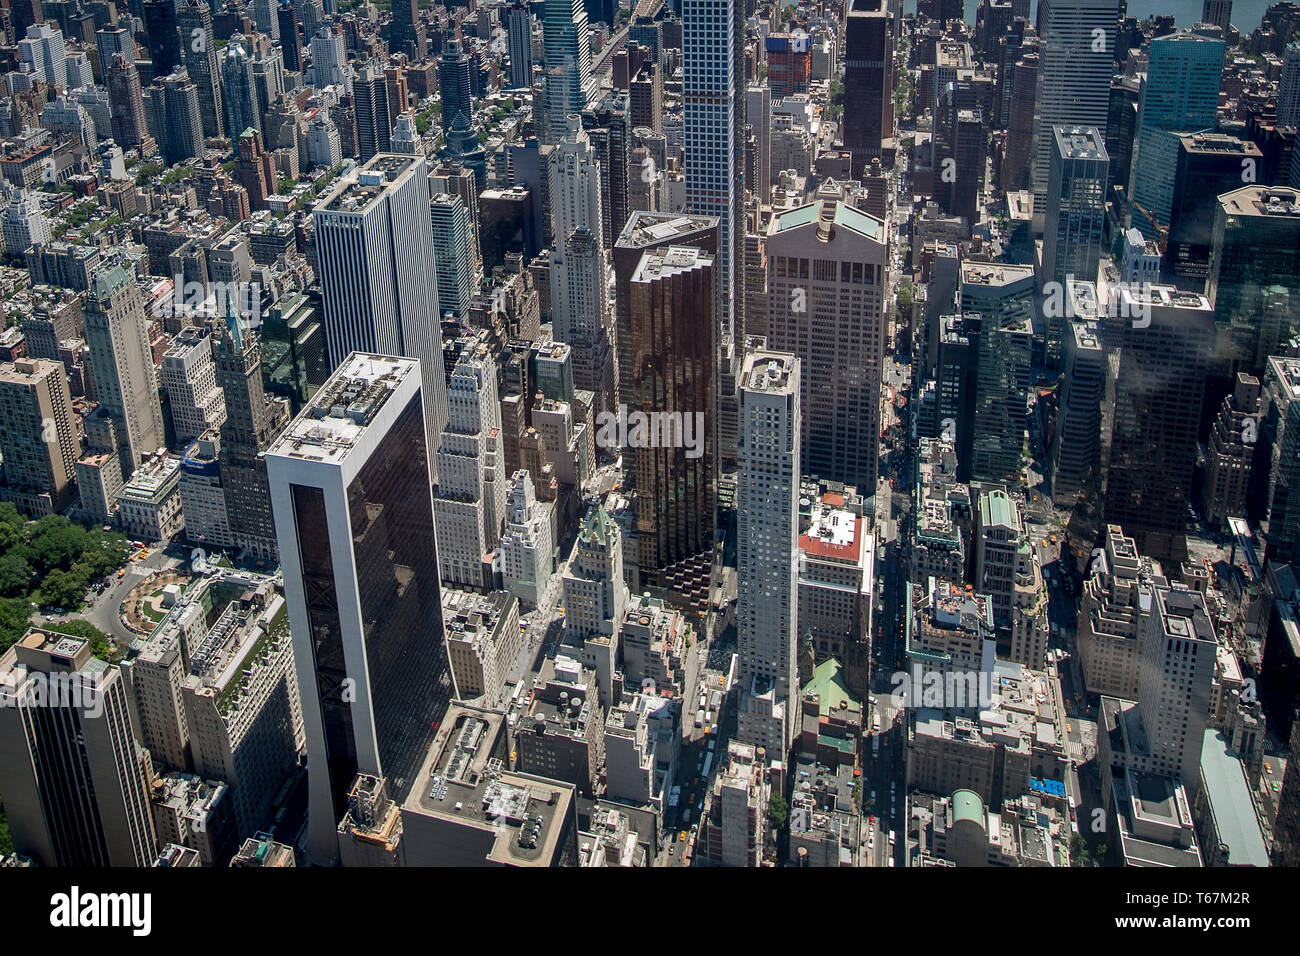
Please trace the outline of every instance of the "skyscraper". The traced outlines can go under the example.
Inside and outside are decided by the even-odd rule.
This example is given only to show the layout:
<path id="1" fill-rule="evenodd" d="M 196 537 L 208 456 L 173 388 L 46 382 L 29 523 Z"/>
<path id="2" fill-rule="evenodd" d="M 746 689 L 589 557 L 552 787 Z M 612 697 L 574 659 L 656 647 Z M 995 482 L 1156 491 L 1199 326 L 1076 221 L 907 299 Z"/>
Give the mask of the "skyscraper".
<path id="1" fill-rule="evenodd" d="M 445 319 L 449 314 L 462 321 L 466 318 L 476 286 L 472 250 L 473 234 L 468 213 L 459 196 L 449 193 L 440 193 L 432 196 L 430 205 L 437 278 L 438 304 L 440 315 Z"/>
<path id="2" fill-rule="evenodd" d="M 442 123 L 444 130 L 450 130 L 459 115 L 464 114 L 467 119 L 472 119 L 471 62 L 458 39 L 450 39 L 438 59 L 438 73 Z"/>
<path id="3" fill-rule="evenodd" d="M 1268 468 L 1266 511 L 1268 526 L 1266 557 L 1268 561 L 1300 563 L 1300 358 L 1274 356 L 1268 360 L 1263 384 L 1262 415 L 1260 438 L 1267 456 L 1262 463 Z"/>
<path id="4" fill-rule="evenodd" d="M 425 382 L 421 392 L 425 410 L 426 448 L 436 449 L 437 437 L 447 421 L 447 395 L 442 361 L 437 279 L 429 264 L 435 261 L 426 166 L 424 157 L 380 154 L 340 179 L 316 205 L 313 213 L 323 294 L 324 314 L 332 364 L 336 367 L 350 351 L 365 351 L 419 358 Z"/>
<path id="5" fill-rule="evenodd" d="M 1056 126 L 1095 127 L 1104 137 L 1108 119 L 1118 17 L 1118 0 L 1042 0 L 1038 9 L 1038 25 L 1041 42 L 1035 105 L 1034 143 L 1031 155 L 1031 181 L 1034 197 L 1034 225 L 1039 226 L 1052 204 L 1048 190 Z"/>
<path id="6" fill-rule="evenodd" d="M 598 409 L 613 409 L 616 392 L 610 306 L 608 299 L 608 273 L 604 247 L 601 239 L 602 205 L 600 165 L 588 134 L 583 130 L 580 115 L 568 115 L 565 135 L 548 159 L 548 181 L 551 195 L 550 209 L 554 242 L 549 260 L 554 338 L 571 346 L 574 354 L 574 374 L 576 387 L 596 392 Z"/>
<path id="7" fill-rule="evenodd" d="M 414 60 L 418 58 L 416 23 L 419 5 L 418 0 L 395 0 L 392 7 L 392 19 L 389 38 L 389 53 L 405 53 Z"/>
<path id="8" fill-rule="evenodd" d="M 529 89 L 532 85 L 532 60 L 531 19 L 528 8 L 518 2 L 507 9 L 507 22 L 510 87 L 517 89 Z"/>
<path id="9" fill-rule="evenodd" d="M 1213 129 L 1216 123 L 1219 90 L 1225 46 L 1224 41 L 1186 31 L 1154 38 L 1148 48 L 1149 67 L 1141 88 L 1137 126 L 1128 192 L 1132 211 L 1132 223 L 1148 239 L 1165 238 L 1170 226 L 1180 135 Z"/>
<path id="10" fill-rule="evenodd" d="M 142 89 L 138 72 L 133 62 L 121 55 L 116 55 L 105 71 L 110 100 L 111 128 L 112 138 L 124 150 L 136 148 L 144 155 L 149 155 L 157 146 L 149 132 Z"/>
<path id="11" fill-rule="evenodd" d="M 797 643 L 798 511 L 801 467 L 800 452 L 800 361 L 794 354 L 757 350 L 746 353 L 738 383 L 739 426 L 738 430 L 737 543 L 738 602 L 736 611 L 740 694 L 737 735 L 742 742 L 766 748 L 769 760 L 782 760 L 794 737 L 797 702 L 796 647 Z"/>
<path id="12" fill-rule="evenodd" d="M 96 275 L 87 294 L 84 316 L 87 339 L 95 372 L 97 395 L 101 408 L 113 421 L 122 474 L 128 477 L 145 456 L 165 447 L 165 436 L 158 396 L 158 387 L 148 335 L 148 325 L 143 294 L 134 280 L 121 266 L 114 266 Z"/>
<path id="13" fill-rule="evenodd" d="M 229 313 L 225 326 L 218 334 L 215 347 L 216 379 L 225 396 L 225 420 L 220 429 L 220 473 L 230 532 L 235 546 L 255 560 L 273 562 L 278 556 L 264 454 L 288 420 L 288 404 L 268 399 L 264 393 L 260 346 L 257 332 L 244 324 L 237 315 Z"/>
<path id="14" fill-rule="evenodd" d="M 149 42 L 155 76 L 169 75 L 182 63 L 180 34 L 176 0 L 144 0 L 143 5 L 145 27 Z"/>
<path id="15" fill-rule="evenodd" d="M 14 502 L 20 511 L 33 518 L 62 511 L 75 499 L 75 463 L 80 456 L 80 439 L 75 430 L 71 397 L 63 364 L 49 360 L 23 358 L 12 364 L 0 364 L 0 454 L 4 463 L 4 483 L 0 485 L 0 499 Z"/>
<path id="16" fill-rule="evenodd" d="M 94 656 L 89 640 L 32 628 L 0 657 L 0 791 L 16 851 L 45 867 L 147 867 L 154 863 L 157 847 L 149 796 L 146 754 L 137 744 L 138 735 L 121 670 Z"/>
<path id="17" fill-rule="evenodd" d="M 1058 302 L 1062 302 L 1067 280 L 1095 281 L 1102 249 L 1105 220 L 1105 199 L 1109 162 L 1100 130 L 1090 127 L 1057 127 L 1052 130 L 1051 166 L 1047 191 L 1048 201 L 1044 222 L 1044 241 L 1040 276 L 1044 290 Z M 1047 359 L 1053 365 L 1059 361 L 1065 319 L 1060 308 L 1044 308 L 1045 325 L 1044 334 Z"/>
<path id="18" fill-rule="evenodd" d="M 374 62 L 365 65 L 353 82 L 353 90 L 358 150 L 362 164 L 368 163 L 376 154 L 389 152 L 391 131 L 387 83 L 384 73 Z"/>
<path id="19" fill-rule="evenodd" d="M 204 136 L 216 137 L 224 134 L 224 114 L 219 76 L 218 54 L 213 29 L 211 8 L 206 0 L 180 0 L 178 10 L 182 58 L 190 78 L 196 87 Z M 232 135 L 236 136 L 242 131 L 235 131 Z"/>
<path id="20" fill-rule="evenodd" d="M 619 393 L 631 416 L 634 412 L 665 423 L 658 436 L 674 430 L 679 441 L 637 442 L 622 451 L 625 462 L 632 460 L 629 485 L 634 492 L 637 509 L 635 547 L 642 586 L 665 590 L 672 602 L 706 606 L 713 559 L 716 497 L 716 471 L 714 427 L 714 353 L 710 315 L 714 305 L 714 257 L 696 247 L 672 245 L 665 251 L 645 252 L 628 281 L 628 313 L 623 331 L 628 341 L 620 342 L 621 358 L 629 364 L 619 370 L 628 391 Z"/>
<path id="21" fill-rule="evenodd" d="M 233 36 L 224 51 L 221 63 L 223 90 L 223 102 L 226 113 L 226 127 L 232 137 L 237 137 L 250 128 L 260 133 L 262 129 L 261 117 L 254 88 L 252 62 L 244 48 L 241 36 Z"/>
<path id="22" fill-rule="evenodd" d="M 888 291 L 889 242 L 886 224 L 837 199 L 828 199 L 773 215 L 767 236 L 768 348 L 794 354 L 800 359 L 801 461 L 805 473 L 871 490 L 876 484 L 880 425 L 880 390 L 887 343 L 886 315 Z"/>
<path id="23" fill-rule="evenodd" d="M 1206 297 L 1159 285 L 1140 288 L 1123 286 L 1115 290 L 1117 302 L 1107 323 L 1121 326 L 1115 331 L 1121 354 L 1106 391 L 1114 396 L 1104 511 L 1106 523 L 1121 525 L 1135 540 L 1141 552 L 1162 559 L 1182 559 L 1185 548 L 1183 533 L 1197 454 L 1197 436 L 1208 363 L 1214 340 L 1214 311 Z"/>
<path id="24" fill-rule="evenodd" d="M 1300 126 L 1300 42 L 1293 42 L 1287 47 L 1278 89 L 1277 120 L 1279 126 Z"/>
<path id="25" fill-rule="evenodd" d="M 546 121 L 550 135 L 542 138 L 544 142 L 554 142 L 564 134 L 568 113 L 581 113 L 596 96 L 597 86 L 592 74 L 592 55 L 589 41 L 588 16 L 581 0 L 545 0 L 543 20 L 543 38 L 546 73 Z"/>
<path id="26" fill-rule="evenodd" d="M 844 91 L 845 103 L 849 106 L 844 115 L 843 142 L 852 155 L 852 176 L 857 179 L 872 158 L 880 158 L 883 166 L 892 167 L 895 148 L 893 91 L 894 85 L 894 29 L 889 4 L 881 0 L 854 0 L 848 13 L 845 31 Z"/>
<path id="27" fill-rule="evenodd" d="M 496 368 L 485 346 L 472 345 L 462 353 L 453 370 L 448 385 L 449 419 L 441 434 L 437 457 L 438 486 L 434 505 L 439 544 L 439 562 L 442 580 L 450 586 L 479 589 L 490 586 L 490 552 L 498 546 L 506 509 L 506 477 L 502 460 L 500 404 L 498 400 Z"/>
<path id="28" fill-rule="evenodd" d="M 338 858 L 336 826 L 347 810 L 347 792 L 358 771 L 388 778 L 396 800 L 428 782 L 418 779 L 418 768 L 451 695 L 445 652 L 421 370 L 417 360 L 355 353 L 345 357 L 309 407 L 287 427 L 266 456 L 302 705 L 309 766 L 308 850 L 314 863 L 328 863 Z"/>
<path id="29" fill-rule="evenodd" d="M 175 164 L 202 154 L 205 122 L 198 88 L 189 78 L 184 69 L 155 81 L 146 93 L 153 133 L 165 161 L 169 164 Z"/>
<path id="30" fill-rule="evenodd" d="M 1069 321 L 1063 352 L 1064 376 L 1058 425 L 1051 442 L 1050 474 L 1053 501 L 1061 507 L 1073 507 L 1080 494 L 1094 492 L 1100 476 L 1101 409 L 1106 377 L 1106 354 L 1100 343 L 1095 316 L 1076 316 Z"/>
<path id="31" fill-rule="evenodd" d="M 284 66 L 287 71 L 296 73 L 302 70 L 302 40 L 299 28 L 298 10 L 292 0 L 283 0 L 277 10 L 276 14 L 280 31 L 281 48 L 283 52 Z"/>
<path id="32" fill-rule="evenodd" d="M 740 136 L 744 104 L 742 98 L 743 30 L 738 31 L 738 0 L 682 0 L 682 18 L 685 208 L 689 214 L 716 216 L 720 219 L 719 245 L 715 260 L 717 300 L 714 339 L 719 371 L 717 426 L 718 453 L 725 463 L 734 460 L 737 435 L 735 380 L 737 333 L 743 335 L 743 312 L 738 273 L 743 257 L 743 236 L 741 158 L 743 151 Z"/>

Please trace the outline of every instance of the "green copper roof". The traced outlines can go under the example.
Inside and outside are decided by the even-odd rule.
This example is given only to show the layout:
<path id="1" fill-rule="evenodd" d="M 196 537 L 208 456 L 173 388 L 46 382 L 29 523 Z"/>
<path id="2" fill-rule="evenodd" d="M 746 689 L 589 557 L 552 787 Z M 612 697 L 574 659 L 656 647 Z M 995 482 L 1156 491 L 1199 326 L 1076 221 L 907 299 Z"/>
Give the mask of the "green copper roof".
<path id="1" fill-rule="evenodd" d="M 981 518 L 983 526 L 996 526 L 1014 527 L 1015 523 L 1013 503 L 1005 490 L 998 488 L 987 492 L 980 498 Z"/>
<path id="2" fill-rule="evenodd" d="M 952 803 L 954 822 L 958 820 L 968 820 L 978 823 L 981 827 L 985 827 L 984 803 L 976 792 L 966 789 L 958 789 L 952 795 Z"/>
<path id="3" fill-rule="evenodd" d="M 884 226 L 882 222 L 850 205 L 837 201 L 834 224 L 849 228 L 878 241 L 883 239 Z M 773 232 L 780 232 L 792 228 L 816 223 L 820 216 L 821 202 L 814 202 L 803 206 L 776 214 Z"/>
<path id="4" fill-rule="evenodd" d="M 844 681 L 840 664 L 835 658 L 829 658 L 816 666 L 812 677 L 803 688 L 803 693 L 814 692 L 819 695 L 821 712 L 826 713 L 839 710 L 841 701 L 847 702 L 849 708 L 861 710 L 861 702 L 849 689 Z"/>

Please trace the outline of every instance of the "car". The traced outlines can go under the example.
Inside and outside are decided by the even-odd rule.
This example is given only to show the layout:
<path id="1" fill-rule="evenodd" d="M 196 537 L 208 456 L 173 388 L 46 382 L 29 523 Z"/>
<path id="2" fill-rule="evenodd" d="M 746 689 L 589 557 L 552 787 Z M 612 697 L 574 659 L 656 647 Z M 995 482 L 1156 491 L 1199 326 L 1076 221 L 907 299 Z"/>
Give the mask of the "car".
<path id="1" fill-rule="evenodd" d="M 675 856 L 675 848 L 672 844 L 668 848 L 668 856 Z"/>
<path id="2" fill-rule="evenodd" d="M 1073 728 L 1071 723 L 1067 722 L 1066 726 L 1067 732 L 1068 733 L 1072 733 Z"/>

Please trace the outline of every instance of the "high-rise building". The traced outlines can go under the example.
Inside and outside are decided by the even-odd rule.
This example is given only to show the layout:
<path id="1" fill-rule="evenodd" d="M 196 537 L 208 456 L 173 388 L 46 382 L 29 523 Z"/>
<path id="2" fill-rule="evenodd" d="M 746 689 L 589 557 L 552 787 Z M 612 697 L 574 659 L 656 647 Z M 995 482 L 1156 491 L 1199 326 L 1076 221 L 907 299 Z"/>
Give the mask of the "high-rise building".
<path id="1" fill-rule="evenodd" d="M 737 571 L 739 599 L 736 610 L 740 692 L 738 738 L 745 743 L 765 748 L 769 760 L 783 760 L 796 731 L 798 676 L 796 664 L 797 633 L 798 515 L 801 466 L 800 451 L 800 359 L 788 353 L 754 350 L 746 353 L 738 386 L 739 413 L 737 510 Z"/>
<path id="2" fill-rule="evenodd" d="M 414 61 L 419 59 L 419 38 L 417 34 L 418 0 L 397 0 L 393 3 L 388 48 L 391 54 L 405 54 Z"/>
<path id="3" fill-rule="evenodd" d="M 341 32 L 337 32 L 326 27 L 322 27 L 311 38 L 310 45 L 313 75 L 317 87 L 336 85 L 342 87 L 345 92 L 351 92 L 351 72 L 348 63 L 345 40 Z"/>
<path id="4" fill-rule="evenodd" d="M 90 640 L 32 628 L 0 657 L 0 792 L 16 851 L 44 867 L 151 867 L 157 848 L 148 788 L 150 773 L 147 754 L 137 743 L 138 735 L 121 669 L 93 656 Z"/>
<path id="5" fill-rule="evenodd" d="M 435 449 L 447 418 L 446 382 L 442 362 L 436 273 L 428 265 L 435 261 L 426 166 L 424 157 L 381 154 L 342 177 L 316 205 L 313 213 L 331 364 L 336 367 L 351 350 L 418 357 L 425 380 L 421 393 L 425 408 L 426 448 Z"/>
<path id="6" fill-rule="evenodd" d="M 1183 535 L 1197 455 L 1197 438 L 1208 363 L 1214 343 L 1214 311 L 1206 297 L 1165 286 L 1121 287 L 1115 290 L 1117 301 L 1111 321 L 1120 325 L 1115 334 L 1121 350 L 1118 363 L 1111 363 L 1106 392 L 1114 397 L 1106 479 L 1104 512 L 1107 523 L 1121 525 L 1145 555 L 1181 560 L 1185 546 Z"/>
<path id="7" fill-rule="evenodd" d="M 1179 137 L 1169 227 L 1162 268 L 1164 281 L 1192 291 L 1204 291 L 1213 239 L 1214 214 L 1218 204 L 1217 197 L 1240 188 L 1251 170 L 1262 171 L 1263 157 L 1259 146 L 1251 141 L 1213 132 L 1202 132 Z"/>
<path id="8" fill-rule="evenodd" d="M 737 291 L 743 241 L 740 125 L 738 119 L 743 116 L 742 86 L 736 80 L 744 59 L 743 32 L 737 33 L 737 0 L 682 0 L 685 208 L 689 214 L 715 216 L 720 219 L 719 242 L 714 262 L 716 291 L 714 347 L 719 360 L 718 415 L 718 456 L 727 461 L 733 460 L 736 437 L 735 396 L 736 331 L 743 333 L 743 316 Z"/>
<path id="9" fill-rule="evenodd" d="M 170 165 L 203 155 L 204 121 L 200 91 L 183 69 L 173 74 L 155 81 L 146 92 L 149 109 L 150 128 L 165 161 Z"/>
<path id="10" fill-rule="evenodd" d="M 132 277 L 120 266 L 114 266 L 96 275 L 88 292 L 85 310 L 86 335 L 95 372 L 97 395 L 102 411 L 113 420 L 116 444 L 123 476 L 128 477 L 143 458 L 165 447 L 165 435 L 158 395 L 158 387 L 149 337 L 144 295 Z"/>
<path id="11" fill-rule="evenodd" d="M 746 116 L 755 138 L 757 159 L 756 163 L 757 171 L 756 179 L 749 187 L 762 206 L 771 202 L 771 90 L 765 85 L 759 84 L 746 87 Z M 662 120 L 655 131 L 662 132 Z"/>
<path id="12" fill-rule="evenodd" d="M 605 252 L 598 225 L 602 220 L 601 172 L 598 157 L 578 115 L 567 116 L 566 134 L 548 158 L 548 180 L 551 192 L 550 211 L 555 242 L 549 257 L 553 338 L 572 347 L 574 355 L 574 375 L 576 387 L 594 392 L 599 410 L 611 410 L 617 405 L 614 369 L 612 317 L 608 297 L 608 271 Z"/>
<path id="13" fill-rule="evenodd" d="M 632 138 L 627 94 L 614 90 L 601 96 L 582 115 L 582 123 L 596 155 L 600 174 L 602 203 L 601 232 L 602 247 L 608 250 L 616 240 L 627 218 L 628 207 L 629 151 Z"/>
<path id="14" fill-rule="evenodd" d="M 138 72 L 133 62 L 118 54 L 111 62 L 105 71 L 110 100 L 112 138 L 124 150 L 138 148 L 143 155 L 150 155 L 157 146 L 149 132 L 142 89 Z"/>
<path id="15" fill-rule="evenodd" d="M 12 501 L 20 512 L 34 518 L 62 511 L 75 500 L 75 463 L 80 456 L 81 442 L 75 428 L 71 396 L 63 363 L 48 360 L 23 358 L 13 363 L 0 365 L 0 454 L 4 463 L 4 482 L 0 486 L 0 499 Z"/>
<path id="16" fill-rule="evenodd" d="M 564 134 L 568 114 L 582 112 L 596 96 L 597 86 L 592 74 L 592 55 L 589 40 L 588 17 L 581 0 L 545 0 L 543 18 L 543 45 L 546 71 L 543 81 L 546 92 L 546 128 L 543 142 L 555 142 Z"/>
<path id="17" fill-rule="evenodd" d="M 1068 280 L 1091 281 L 1095 280 L 1102 250 L 1105 221 L 1105 199 L 1109 162 L 1101 133 L 1097 128 L 1057 127 L 1052 130 L 1051 166 L 1047 187 L 1048 203 L 1044 220 L 1044 239 L 1040 280 L 1049 297 L 1061 302 Z M 1047 360 L 1054 365 L 1060 358 L 1064 325 L 1062 309 L 1046 308 L 1044 336 Z"/>
<path id="18" fill-rule="evenodd" d="M 182 63 L 180 34 L 176 0 L 143 0 L 144 21 L 155 76 L 164 76 L 174 72 Z"/>
<path id="19" fill-rule="evenodd" d="M 537 499 L 532 478 L 527 470 L 519 470 L 511 477 L 507 495 L 506 527 L 501 540 L 503 577 L 507 588 L 521 601 L 533 606 L 540 604 L 552 575 L 554 551 L 553 506 Z"/>
<path id="20" fill-rule="evenodd" d="M 1293 42 L 1287 46 L 1284 57 L 1283 66 L 1279 82 L 1277 106 L 1277 122 L 1279 126 L 1300 126 L 1300 42 Z"/>
<path id="21" fill-rule="evenodd" d="M 219 429 L 225 420 L 225 398 L 216 380 L 211 338 L 200 330 L 192 327 L 181 331 L 167 348 L 160 369 L 161 384 L 168 394 L 173 431 L 178 442 L 187 443 L 208 431 Z"/>
<path id="22" fill-rule="evenodd" d="M 38 192 L 33 189 L 15 189 L 8 195 L 8 201 L 0 211 L 0 232 L 6 252 L 12 256 L 23 255 L 29 247 L 37 244 L 48 244 L 54 236 L 49 220 L 42 208 Z"/>
<path id="23" fill-rule="evenodd" d="M 474 237 L 469 214 L 459 196 L 449 193 L 439 193 L 431 196 L 430 207 L 436 270 L 439 314 L 444 318 L 451 316 L 463 321 L 466 317 L 477 285 L 472 247 Z"/>
<path id="24" fill-rule="evenodd" d="M 28 26 L 25 37 L 18 40 L 17 49 L 19 59 L 35 77 L 52 86 L 66 86 L 67 71 L 66 66 L 67 53 L 63 32 L 49 22 Z"/>
<path id="25" fill-rule="evenodd" d="M 1034 200 L 1034 226 L 1042 223 L 1055 202 L 1048 193 L 1056 127 L 1095 127 L 1104 138 L 1109 115 L 1111 81 L 1115 57 L 1115 40 L 1118 21 L 1118 0 L 1042 0 L 1039 6 L 1037 24 L 1041 41 L 1035 107 L 1034 143 L 1031 158 L 1031 182 Z"/>
<path id="26" fill-rule="evenodd" d="M 1064 372 L 1057 429 L 1052 436 L 1050 474 L 1053 501 L 1061 507 L 1072 507 L 1080 496 L 1094 494 L 1100 478 L 1101 411 L 1106 379 L 1106 354 L 1101 345 L 1095 316 L 1076 316 L 1068 322 L 1062 361 Z"/>
<path id="27" fill-rule="evenodd" d="M 616 641 L 622 624 L 629 595 L 623 572 L 623 540 L 618 524 L 610 518 L 603 505 L 598 502 L 590 506 L 583 517 L 562 582 L 566 633 L 579 640 L 600 636 Z M 602 668 L 597 666 L 598 679 L 603 678 Z M 617 659 L 617 653 L 611 649 L 610 660 Z"/>
<path id="28" fill-rule="evenodd" d="M 634 414 L 653 429 L 648 441 L 637 441 L 629 428 L 629 446 L 621 451 L 625 462 L 631 462 L 628 479 L 637 508 L 635 547 L 641 587 L 663 589 L 674 602 L 705 605 L 713 560 L 716 495 L 714 355 L 709 319 L 714 302 L 714 257 L 698 248 L 673 245 L 665 251 L 646 252 L 628 279 L 628 312 L 625 322 L 626 341 L 619 341 L 625 366 L 619 369 L 627 391 L 619 394 L 631 421 Z M 711 217 L 703 227 L 711 232 L 717 221 Z"/>
<path id="29" fill-rule="evenodd" d="M 1219 334 L 1210 400 L 1216 403 L 1231 390 L 1232 378 L 1238 370 L 1261 376 L 1268 357 L 1280 353 L 1282 343 L 1288 341 L 1300 324 L 1291 317 L 1295 307 L 1287 305 L 1300 297 L 1300 191 L 1283 188 L 1248 186 L 1218 196 L 1207 274 L 1205 294 L 1214 303 Z"/>
<path id="30" fill-rule="evenodd" d="M 1203 0 L 1201 22 L 1218 26 L 1226 38 L 1230 27 L 1230 20 L 1232 8 L 1232 0 Z"/>
<path id="31" fill-rule="evenodd" d="M 497 373 L 486 346 L 473 345 L 461 353 L 448 382 L 449 417 L 437 453 L 438 487 L 434 502 L 442 580 L 450 586 L 482 590 L 491 583 L 491 553 L 497 548 L 506 515 L 506 478 L 502 461 L 500 407 L 497 396 Z"/>
<path id="32" fill-rule="evenodd" d="M 267 452 L 266 459 L 302 705 L 309 767 L 308 850 L 314 862 L 327 863 L 338 858 L 336 826 L 347 811 L 347 794 L 358 771 L 388 778 L 397 799 L 426 784 L 418 769 L 449 700 L 426 426 L 423 421 L 422 372 L 418 360 L 352 352 L 316 395 L 315 403 L 296 418 Z"/>
<path id="33" fill-rule="evenodd" d="M 515 3 L 507 9 L 507 25 L 510 87 L 516 89 L 531 89 L 533 81 L 532 76 L 533 65 L 532 58 L 532 23 L 528 7 L 520 3 Z"/>
<path id="34" fill-rule="evenodd" d="M 1263 384 L 1262 417 L 1258 436 L 1269 456 L 1263 462 L 1269 469 L 1267 485 L 1267 539 L 1266 560 L 1300 564 L 1300 358 L 1272 356 L 1268 361 Z"/>
<path id="35" fill-rule="evenodd" d="M 854 0 L 847 16 L 844 43 L 844 102 L 852 105 L 844 114 L 843 143 L 852 155 L 851 173 L 853 178 L 859 177 L 872 158 L 880 158 L 882 165 L 891 169 L 895 153 L 893 85 L 895 35 L 891 5 L 883 0 Z"/>
<path id="36" fill-rule="evenodd" d="M 828 199 L 773 215 L 766 238 L 769 348 L 797 355 L 800 360 L 801 462 L 805 473 L 867 489 L 876 487 L 880 425 L 880 391 L 887 344 L 886 314 L 888 293 L 889 243 L 887 225 L 844 202 Z"/>
<path id="37" fill-rule="evenodd" d="M 178 19 L 182 41 L 181 48 L 182 59 L 190 78 L 195 86 L 199 103 L 203 135 L 207 137 L 217 137 L 225 134 L 218 55 L 213 28 L 212 10 L 207 0 L 179 0 Z M 236 136 L 242 131 L 234 131 L 232 135 Z"/>
<path id="38" fill-rule="evenodd" d="M 256 331 L 245 326 L 237 316 L 231 314 L 217 336 L 215 350 L 216 380 L 225 397 L 225 420 L 220 429 L 220 473 L 233 545 L 255 560 L 273 562 L 278 556 L 264 454 L 289 418 L 287 403 L 267 398 L 264 392 L 259 339 Z"/>
<path id="39" fill-rule="evenodd" d="M 468 119 L 472 119 L 471 61 L 459 40 L 450 39 L 439 56 L 438 67 L 442 122 L 444 130 L 450 130 L 459 115 L 463 114 Z"/>
<path id="40" fill-rule="evenodd" d="M 372 61 L 364 66 L 353 82 L 353 91 L 358 152 L 362 163 L 366 164 L 377 154 L 388 152 L 390 148 L 391 126 L 389 109 L 387 81 L 383 71 Z"/>
<path id="41" fill-rule="evenodd" d="M 1185 31 L 1153 38 L 1148 47 L 1148 70 L 1142 82 L 1128 193 L 1133 224 L 1147 239 L 1166 239 L 1171 222 L 1172 204 L 1181 134 L 1212 130 L 1215 126 L 1225 46 L 1225 41 Z"/>
<path id="42" fill-rule="evenodd" d="M 663 94 L 662 71 L 659 63 L 647 60 L 629 81 L 628 112 L 628 122 L 631 129 L 645 128 L 657 133 L 662 132 L 663 109 Z M 637 171 L 633 169 L 632 176 L 637 175 Z"/>
<path id="43" fill-rule="evenodd" d="M 252 61 L 244 47 L 242 36 L 233 36 L 224 50 L 221 61 L 222 95 L 227 129 L 233 137 L 237 137 L 250 127 L 260 133 L 263 129 L 253 82 Z"/>
<path id="44" fill-rule="evenodd" d="M 1230 517 L 1244 517 L 1246 513 L 1246 499 L 1251 477 L 1251 466 L 1258 434 L 1258 418 L 1261 390 L 1259 379 L 1245 373 L 1238 373 L 1234 393 L 1225 399 L 1211 427 L 1205 451 L 1204 471 L 1201 490 L 1206 521 L 1215 527 L 1223 527 Z"/>
<path id="45" fill-rule="evenodd" d="M 302 69 L 302 40 L 299 27 L 298 9 L 291 0 L 283 0 L 276 11 L 285 70 L 298 74 Z"/>

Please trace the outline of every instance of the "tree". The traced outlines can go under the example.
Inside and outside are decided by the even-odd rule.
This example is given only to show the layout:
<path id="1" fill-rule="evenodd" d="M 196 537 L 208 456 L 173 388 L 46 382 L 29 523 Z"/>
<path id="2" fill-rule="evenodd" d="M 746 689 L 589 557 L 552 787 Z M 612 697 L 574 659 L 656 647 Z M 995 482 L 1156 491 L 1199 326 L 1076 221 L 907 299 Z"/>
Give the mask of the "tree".
<path id="1" fill-rule="evenodd" d="M 19 640 L 27 630 L 31 612 L 31 608 L 27 598 L 0 598 L 0 653 Z"/>
<path id="2" fill-rule="evenodd" d="M 772 795 L 769 804 L 769 824 L 771 828 L 779 831 L 784 829 L 788 821 L 789 808 L 787 802 L 780 793 Z"/>
<path id="3" fill-rule="evenodd" d="M 43 603 L 50 606 L 74 609 L 80 606 L 84 594 L 86 583 L 80 576 L 70 571 L 55 568 L 47 573 L 40 586 L 40 592 Z"/>
<path id="4" fill-rule="evenodd" d="M 31 587 L 33 571 L 24 551 L 16 548 L 0 554 L 0 595 L 7 597 L 15 597 L 25 595 Z"/>

